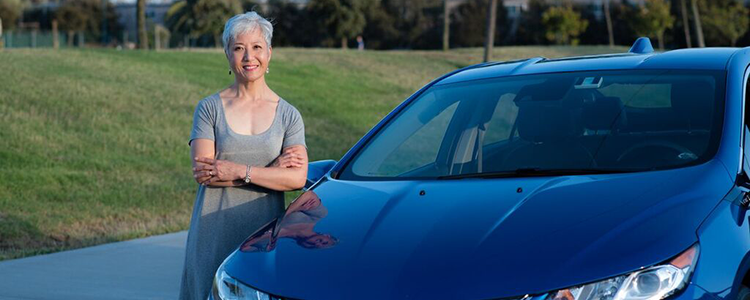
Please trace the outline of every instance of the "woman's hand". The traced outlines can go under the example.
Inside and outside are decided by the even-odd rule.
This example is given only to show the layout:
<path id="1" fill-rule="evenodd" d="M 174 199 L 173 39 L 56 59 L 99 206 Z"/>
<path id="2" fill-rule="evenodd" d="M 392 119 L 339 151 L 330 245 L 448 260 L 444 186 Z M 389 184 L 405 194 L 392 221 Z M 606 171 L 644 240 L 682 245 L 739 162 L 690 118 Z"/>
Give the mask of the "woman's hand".
<path id="1" fill-rule="evenodd" d="M 300 167 L 304 166 L 305 158 L 304 147 L 289 147 L 284 149 L 283 153 L 278 157 L 274 161 L 271 165 L 271 167 L 278 167 L 287 168 Z"/>
<path id="2" fill-rule="evenodd" d="M 242 179 L 244 178 L 247 166 L 228 161 L 202 157 L 196 157 L 195 160 L 198 163 L 202 163 L 205 165 L 200 165 L 194 168 L 193 167 L 194 176 L 201 184 L 208 185 L 212 183 L 221 181 L 230 182 L 236 180 Z"/>

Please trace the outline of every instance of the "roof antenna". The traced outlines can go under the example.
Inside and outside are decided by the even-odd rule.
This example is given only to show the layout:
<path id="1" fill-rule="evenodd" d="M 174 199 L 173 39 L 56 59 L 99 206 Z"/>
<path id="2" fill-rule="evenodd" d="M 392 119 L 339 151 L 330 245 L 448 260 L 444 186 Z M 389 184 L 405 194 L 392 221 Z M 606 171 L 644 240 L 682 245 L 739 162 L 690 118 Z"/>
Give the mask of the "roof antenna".
<path id="1" fill-rule="evenodd" d="M 654 49 L 649 38 L 647 37 L 641 37 L 637 39 L 629 50 L 630 53 L 643 54 L 653 53 Z"/>

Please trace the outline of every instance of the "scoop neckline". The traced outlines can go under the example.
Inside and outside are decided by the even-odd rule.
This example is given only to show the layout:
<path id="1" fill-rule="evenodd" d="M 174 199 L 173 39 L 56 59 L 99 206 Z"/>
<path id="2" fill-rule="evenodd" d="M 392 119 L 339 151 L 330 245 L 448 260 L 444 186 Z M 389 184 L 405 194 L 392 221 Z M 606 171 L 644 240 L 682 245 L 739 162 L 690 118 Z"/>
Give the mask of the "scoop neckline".
<path id="1" fill-rule="evenodd" d="M 219 105 L 221 109 L 222 117 L 224 121 L 225 125 L 230 133 L 240 136 L 253 137 L 260 136 L 264 135 L 270 131 L 277 122 L 280 107 L 283 100 L 280 96 L 277 102 L 277 106 L 275 109 L 274 118 L 271 124 L 267 129 L 260 133 L 256 134 L 244 134 L 238 133 L 232 129 L 228 122 L 225 112 L 224 104 L 222 99 L 220 93 L 216 93 L 216 97 L 219 102 Z"/>

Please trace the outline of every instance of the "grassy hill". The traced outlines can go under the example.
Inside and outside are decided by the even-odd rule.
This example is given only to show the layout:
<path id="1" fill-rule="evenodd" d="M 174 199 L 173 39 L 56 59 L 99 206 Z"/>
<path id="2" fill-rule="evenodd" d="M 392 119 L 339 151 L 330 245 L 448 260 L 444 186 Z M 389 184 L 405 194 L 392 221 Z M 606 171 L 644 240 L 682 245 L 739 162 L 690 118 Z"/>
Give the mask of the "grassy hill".
<path id="1" fill-rule="evenodd" d="M 0 260 L 182 230 L 188 225 L 196 188 L 191 176 L 188 140 L 194 107 L 199 100 L 231 84 L 233 77 L 227 74 L 227 63 L 221 51 L 184 51 L 151 52 L 104 50 L 7 50 L 0 53 L 0 216 Z M 300 110 L 306 123 L 308 144 L 311 160 L 338 159 L 372 126 L 400 102 L 432 79 L 451 70 L 480 62 L 482 49 L 465 49 L 446 52 L 428 51 L 357 52 L 328 49 L 275 49 L 268 78 L 270 87 Z M 626 51 L 604 47 L 509 47 L 495 49 L 495 61 L 535 56 L 555 57 Z"/>

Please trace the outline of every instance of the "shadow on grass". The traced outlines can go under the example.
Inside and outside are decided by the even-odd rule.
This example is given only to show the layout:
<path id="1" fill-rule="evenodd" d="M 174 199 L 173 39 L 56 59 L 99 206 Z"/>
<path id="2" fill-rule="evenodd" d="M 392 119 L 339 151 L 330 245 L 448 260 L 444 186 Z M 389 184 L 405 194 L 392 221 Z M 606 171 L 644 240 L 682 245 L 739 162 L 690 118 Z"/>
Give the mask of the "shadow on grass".
<path id="1" fill-rule="evenodd" d="M 49 247 L 45 241 L 44 234 L 40 231 L 38 227 L 31 222 L 13 214 L 0 213 L 0 260 L 9 259 L 22 256 L 21 252 L 28 253 L 34 251 L 28 250 L 20 250 L 23 249 Z"/>

